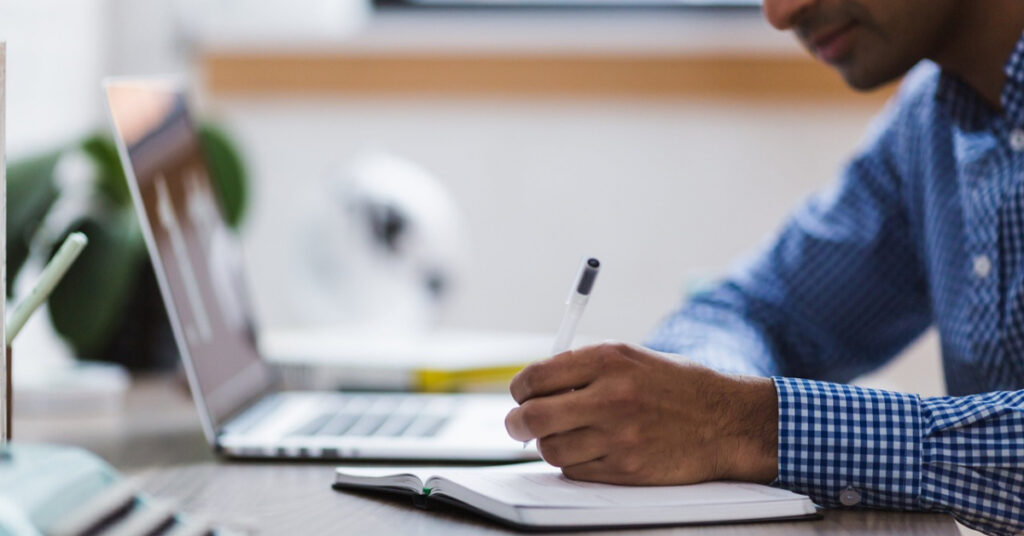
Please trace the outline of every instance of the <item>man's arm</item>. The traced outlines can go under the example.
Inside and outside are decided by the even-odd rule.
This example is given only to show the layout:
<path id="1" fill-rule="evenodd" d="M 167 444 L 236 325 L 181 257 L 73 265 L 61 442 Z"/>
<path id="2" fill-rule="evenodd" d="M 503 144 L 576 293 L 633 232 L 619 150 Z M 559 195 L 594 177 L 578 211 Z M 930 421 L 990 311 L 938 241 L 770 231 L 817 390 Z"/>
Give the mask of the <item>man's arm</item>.
<path id="1" fill-rule="evenodd" d="M 912 94 L 877 119 L 862 151 L 849 162 L 833 187 L 814 196 L 795 211 L 776 236 L 760 252 L 734 268 L 718 286 L 697 295 L 662 323 L 645 344 L 655 350 L 684 356 L 724 372 L 767 376 L 782 375 L 844 382 L 886 363 L 933 322 L 924 264 L 921 258 L 923 237 L 915 236 L 907 186 L 900 177 L 916 174 L 906 156 L 916 154 L 907 100 L 916 96 L 913 86 L 903 91 Z"/>
<path id="2" fill-rule="evenodd" d="M 967 525 L 992 534 L 1024 534 L 1024 391 L 930 398 L 817 381 L 779 377 L 769 379 L 725 374 L 624 343 L 608 343 L 574 350 L 526 367 L 511 383 L 512 396 L 522 405 L 509 413 L 505 424 L 511 436 L 519 440 L 536 439 L 543 458 L 573 479 L 636 485 L 681 484 L 724 479 L 769 483 L 805 494 L 823 505 L 948 512 Z"/>

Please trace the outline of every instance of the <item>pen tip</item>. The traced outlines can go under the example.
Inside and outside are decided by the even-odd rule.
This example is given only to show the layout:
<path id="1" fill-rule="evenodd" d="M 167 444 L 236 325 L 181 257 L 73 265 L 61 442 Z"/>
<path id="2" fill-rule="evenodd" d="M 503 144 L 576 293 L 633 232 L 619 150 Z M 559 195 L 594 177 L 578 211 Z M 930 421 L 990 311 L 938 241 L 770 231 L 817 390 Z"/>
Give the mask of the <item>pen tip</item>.
<path id="1" fill-rule="evenodd" d="M 587 262 L 588 265 L 592 268 L 599 268 L 600 264 L 598 260 L 595 258 L 589 258 Z"/>

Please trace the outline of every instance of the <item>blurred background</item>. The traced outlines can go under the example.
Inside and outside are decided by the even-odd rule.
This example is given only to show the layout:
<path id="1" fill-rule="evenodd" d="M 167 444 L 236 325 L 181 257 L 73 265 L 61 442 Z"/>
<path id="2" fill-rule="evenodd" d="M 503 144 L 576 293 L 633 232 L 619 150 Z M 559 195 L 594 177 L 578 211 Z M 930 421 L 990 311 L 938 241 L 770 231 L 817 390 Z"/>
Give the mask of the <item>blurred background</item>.
<path id="1" fill-rule="evenodd" d="M 863 96 L 845 88 L 836 74 L 814 62 L 790 35 L 774 31 L 762 20 L 757 4 L 596 6 L 370 2 L 363 0 L 34 0 L 0 0 L 0 36 L 8 42 L 8 152 L 12 166 L 44 154 L 53 158 L 43 172 L 59 184 L 81 184 L 81 177 L 114 173 L 92 136 L 108 131 L 100 83 L 104 76 L 181 72 L 193 90 L 199 114 L 226 141 L 229 163 L 237 159 L 238 221 L 257 322 L 268 332 L 311 326 L 363 325 L 414 330 L 453 329 L 550 334 L 560 321 L 566 290 L 581 256 L 600 257 L 604 270 L 580 329 L 589 338 L 640 342 L 686 295 L 771 235 L 800 199 L 830 183 L 894 88 Z M 861 383 L 931 395 L 943 393 L 936 338 L 929 334 L 895 363 Z M 88 313 L 56 312 L 57 331 L 47 315 L 39 315 L 18 345 L 30 352 L 102 359 L 114 348 L 109 341 L 76 340 L 74 319 Z M 132 280 L 111 291 L 123 301 L 147 285 Z M 66 216 L 50 233 L 59 235 L 75 218 Z M 372 212 L 353 216 L 351 204 L 364 203 Z M 135 369 L 155 365 L 110 358 Z M 370 226 L 370 241 L 362 240 L 362 224 Z M 31 258 L 21 274 L 32 279 Z"/>

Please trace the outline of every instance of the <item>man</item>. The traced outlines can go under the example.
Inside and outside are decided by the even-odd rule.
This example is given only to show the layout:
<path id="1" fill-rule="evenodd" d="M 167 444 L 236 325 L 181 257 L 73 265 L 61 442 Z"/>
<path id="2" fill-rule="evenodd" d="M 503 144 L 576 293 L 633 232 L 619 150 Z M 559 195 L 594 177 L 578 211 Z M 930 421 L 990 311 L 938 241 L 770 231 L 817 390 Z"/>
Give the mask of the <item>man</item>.
<path id="1" fill-rule="evenodd" d="M 887 112 L 878 120 L 861 152 L 847 165 L 834 188 L 803 205 L 761 254 L 667 319 L 644 348 L 610 343 L 567 352 L 526 368 L 512 381 L 511 392 L 520 405 L 505 420 L 510 435 L 517 440 L 537 439 L 541 455 L 571 478 L 626 484 L 679 484 L 726 478 L 771 484 L 807 494 L 822 505 L 950 512 L 967 525 L 996 535 L 1024 532 L 1024 35 L 1024 1 L 1013 0 L 764 0 L 764 14 L 777 29 L 791 29 L 815 56 L 833 66 L 854 89 L 871 89 L 912 71 Z M 949 397 L 929 398 L 839 384 L 884 364 L 931 324 L 939 330 Z"/>

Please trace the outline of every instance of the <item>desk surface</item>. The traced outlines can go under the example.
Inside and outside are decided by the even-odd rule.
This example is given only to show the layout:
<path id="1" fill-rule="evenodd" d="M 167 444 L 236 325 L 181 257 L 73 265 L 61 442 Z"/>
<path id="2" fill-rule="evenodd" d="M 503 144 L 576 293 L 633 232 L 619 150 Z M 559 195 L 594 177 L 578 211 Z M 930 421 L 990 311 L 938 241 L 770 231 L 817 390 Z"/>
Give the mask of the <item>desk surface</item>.
<path id="1" fill-rule="evenodd" d="M 152 378 L 140 381 L 130 390 L 123 414 L 98 418 L 59 419 L 22 416 L 15 417 L 15 437 L 20 441 L 51 441 L 80 445 L 95 452 L 126 473 L 139 477 L 143 488 L 154 495 L 178 501 L 184 511 L 203 514 L 220 523 L 265 534 L 282 534 L 300 529 L 304 535 L 350 533 L 455 534 L 514 533 L 469 514 L 454 510 L 424 512 L 412 506 L 408 499 L 335 492 L 330 487 L 333 475 L 332 464 L 231 462 L 215 459 L 206 445 L 185 387 L 178 379 Z M 941 515 L 850 510 L 826 512 L 823 520 L 786 523 L 768 523 L 643 530 L 643 534 L 737 535 L 742 534 L 774 535 L 827 534 L 860 535 L 891 534 L 941 536 L 956 536 L 960 532 L 950 517 Z M 603 536 L 626 533 L 600 531 Z"/>

